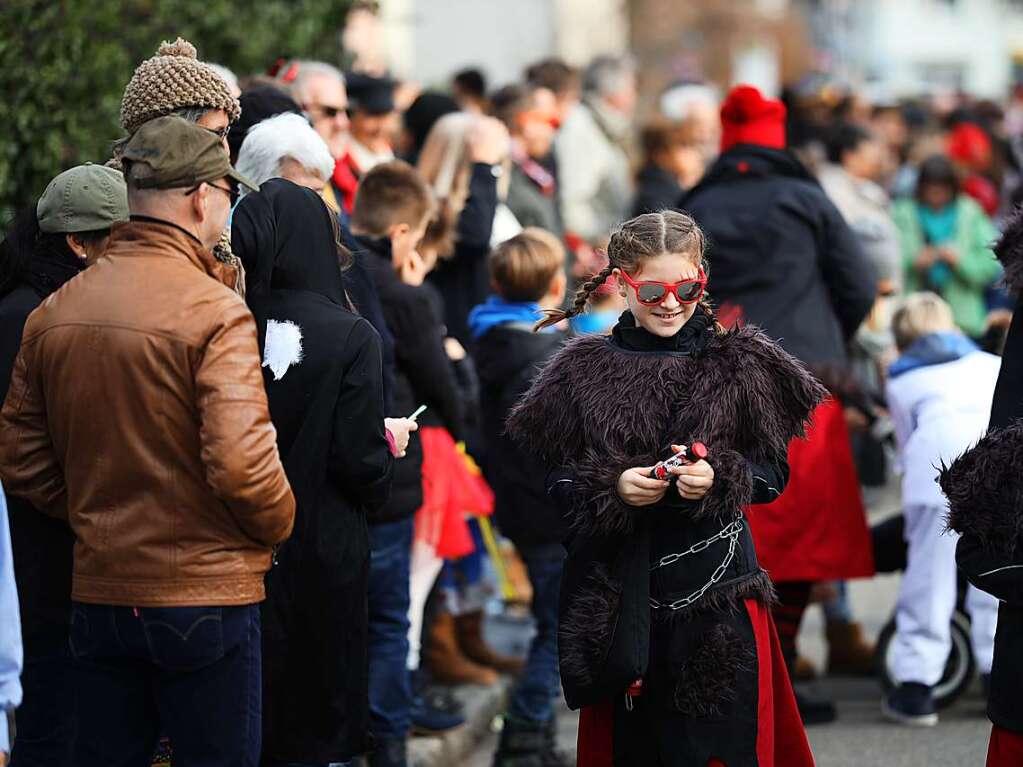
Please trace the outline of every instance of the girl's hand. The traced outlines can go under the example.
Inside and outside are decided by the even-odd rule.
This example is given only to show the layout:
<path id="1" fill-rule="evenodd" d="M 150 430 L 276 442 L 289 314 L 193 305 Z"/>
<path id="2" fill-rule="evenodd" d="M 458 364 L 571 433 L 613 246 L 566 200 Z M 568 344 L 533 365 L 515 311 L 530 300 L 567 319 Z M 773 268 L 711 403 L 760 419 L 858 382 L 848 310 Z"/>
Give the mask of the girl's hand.
<path id="1" fill-rule="evenodd" d="M 417 251 L 413 250 L 406 261 L 399 270 L 399 275 L 402 282 L 407 285 L 418 286 L 422 285 L 429 271 L 424 260 Z"/>
<path id="2" fill-rule="evenodd" d="M 954 247 L 946 245 L 938 248 L 938 254 L 939 258 L 951 267 L 955 267 L 958 263 L 959 260 L 958 255 Z"/>
<path id="3" fill-rule="evenodd" d="M 418 430 L 418 426 L 417 422 L 406 418 L 385 418 L 385 428 L 390 432 L 394 439 L 399 459 L 405 456 L 411 433 Z"/>
<path id="4" fill-rule="evenodd" d="M 937 259 L 937 254 L 935 248 L 928 246 L 921 250 L 913 264 L 914 268 L 921 272 L 925 272 L 934 264 Z"/>
<path id="5" fill-rule="evenodd" d="M 639 467 L 626 470 L 619 477 L 616 488 L 618 496 L 627 504 L 631 506 L 642 507 L 654 504 L 662 499 L 670 484 L 670 480 L 661 480 L 649 477 L 653 467 Z"/>
<path id="6" fill-rule="evenodd" d="M 690 500 L 700 500 L 708 493 L 713 486 L 715 476 L 713 468 L 704 459 L 696 462 L 672 468 L 670 472 L 677 477 L 676 483 L 679 494 L 682 498 Z M 681 447 L 673 444 L 672 448 L 676 453 L 681 451 Z"/>
<path id="7" fill-rule="evenodd" d="M 485 116 L 477 119 L 469 130 L 467 135 L 468 153 L 471 162 L 496 165 L 502 162 L 509 152 L 510 142 L 508 130 L 501 121 L 493 117 Z"/>

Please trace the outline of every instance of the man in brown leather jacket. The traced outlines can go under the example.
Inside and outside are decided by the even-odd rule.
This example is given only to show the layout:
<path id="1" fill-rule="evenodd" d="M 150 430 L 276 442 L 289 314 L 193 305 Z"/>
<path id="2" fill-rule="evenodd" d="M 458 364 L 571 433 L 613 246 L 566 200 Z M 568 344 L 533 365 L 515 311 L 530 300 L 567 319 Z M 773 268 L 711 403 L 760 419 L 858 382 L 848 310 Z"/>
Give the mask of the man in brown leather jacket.
<path id="1" fill-rule="evenodd" d="M 218 136 L 177 116 L 161 117 L 139 128 L 123 150 L 131 221 L 114 226 L 106 256 L 51 296 L 29 318 L 0 422 L 0 477 L 7 490 L 49 514 L 67 518 L 75 535 L 71 644 L 76 660 L 80 702 L 74 765 L 146 764 L 160 733 L 169 734 L 177 757 L 191 765 L 257 765 L 261 706 L 259 602 L 264 598 L 263 576 L 271 564 L 271 547 L 289 537 L 294 520 L 294 499 L 279 458 L 261 376 L 255 324 L 243 300 L 225 284 L 225 267 L 209 252 L 223 230 L 240 177 L 231 166 Z"/>

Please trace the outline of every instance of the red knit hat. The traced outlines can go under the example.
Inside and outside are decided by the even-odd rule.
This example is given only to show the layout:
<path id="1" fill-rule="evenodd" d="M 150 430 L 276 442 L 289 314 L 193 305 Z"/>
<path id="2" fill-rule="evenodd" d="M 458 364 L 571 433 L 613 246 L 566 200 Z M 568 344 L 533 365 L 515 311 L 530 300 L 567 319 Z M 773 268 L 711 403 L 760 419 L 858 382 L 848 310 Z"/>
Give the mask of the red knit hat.
<path id="1" fill-rule="evenodd" d="M 991 163 L 992 155 L 992 147 L 990 139 L 983 129 L 972 123 L 963 122 L 956 126 L 949 135 L 946 142 L 947 150 L 950 158 L 971 170 L 978 171 L 986 170 Z"/>
<path id="2" fill-rule="evenodd" d="M 747 85 L 738 85 L 731 90 L 721 108 L 722 133 L 721 142 L 721 152 L 725 151 L 737 144 L 752 144 L 772 148 L 783 149 L 786 143 L 785 132 L 786 107 L 782 102 L 774 99 L 765 99 L 757 88 Z"/>

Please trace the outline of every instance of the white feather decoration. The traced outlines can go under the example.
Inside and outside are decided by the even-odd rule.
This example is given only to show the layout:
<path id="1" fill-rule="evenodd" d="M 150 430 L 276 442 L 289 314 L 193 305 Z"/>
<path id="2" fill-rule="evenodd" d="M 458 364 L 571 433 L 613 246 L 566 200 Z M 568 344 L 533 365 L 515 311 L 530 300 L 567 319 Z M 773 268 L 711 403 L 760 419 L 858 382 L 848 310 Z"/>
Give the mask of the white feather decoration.
<path id="1" fill-rule="evenodd" d="M 274 380 L 280 380 L 291 366 L 299 364 L 303 356 L 301 327 L 290 321 L 284 321 L 268 320 L 266 328 L 263 367 L 269 367 L 274 376 Z"/>

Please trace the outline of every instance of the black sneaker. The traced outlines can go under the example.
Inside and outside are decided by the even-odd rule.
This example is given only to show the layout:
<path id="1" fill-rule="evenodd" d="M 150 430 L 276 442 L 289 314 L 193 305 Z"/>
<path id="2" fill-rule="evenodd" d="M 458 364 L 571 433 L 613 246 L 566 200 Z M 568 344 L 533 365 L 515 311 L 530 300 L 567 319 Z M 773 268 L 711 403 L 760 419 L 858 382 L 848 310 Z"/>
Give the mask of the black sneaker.
<path id="1" fill-rule="evenodd" d="M 794 692 L 798 710 L 804 726 L 832 723 L 837 717 L 837 711 L 833 702 L 803 691 L 795 690 Z"/>
<path id="2" fill-rule="evenodd" d="M 930 686 L 921 683 L 907 682 L 901 684 L 884 699 L 881 704 L 881 710 L 884 717 L 896 723 L 919 727 L 931 727 L 938 724 L 938 716 L 934 703 Z"/>
<path id="3" fill-rule="evenodd" d="M 413 735 L 436 735 L 456 728 L 465 723 L 465 718 L 460 714 L 447 711 L 433 705 L 429 696 L 414 694 L 413 697 L 411 713 Z"/>

